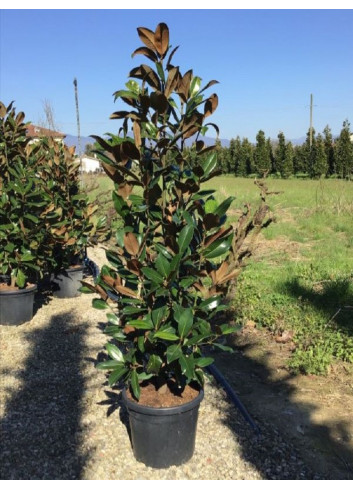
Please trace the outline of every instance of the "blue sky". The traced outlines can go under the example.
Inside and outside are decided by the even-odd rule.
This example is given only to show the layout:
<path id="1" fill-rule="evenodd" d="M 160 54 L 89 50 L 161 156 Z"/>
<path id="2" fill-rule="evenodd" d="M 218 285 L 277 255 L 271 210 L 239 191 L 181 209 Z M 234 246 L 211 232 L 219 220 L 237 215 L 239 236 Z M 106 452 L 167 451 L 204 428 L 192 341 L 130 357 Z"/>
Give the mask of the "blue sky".
<path id="1" fill-rule="evenodd" d="M 118 131 L 119 121 L 109 121 L 109 114 L 124 107 L 113 101 L 113 92 L 124 87 L 130 69 L 146 60 L 141 55 L 131 59 L 131 52 L 141 45 L 135 29 L 139 26 L 154 29 L 159 22 L 166 22 L 170 30 L 170 41 L 173 46 L 181 45 L 173 60 L 183 72 L 191 68 L 205 82 L 215 78 L 221 83 L 210 89 L 219 95 L 219 106 L 211 120 L 220 126 L 221 138 L 247 137 L 254 142 L 257 131 L 263 129 L 267 137 L 276 138 L 279 131 L 283 131 L 287 139 L 299 138 L 308 131 L 310 94 L 314 97 L 313 121 L 316 131 L 321 133 L 326 124 L 338 135 L 346 118 L 353 124 L 353 10 L 208 10 L 144 10 L 2 10 L 0 21 L 0 99 L 6 104 L 15 99 L 16 108 L 25 112 L 27 120 L 37 123 L 43 115 L 43 99 L 49 100 L 54 109 L 56 120 L 61 130 L 68 134 L 76 134 L 76 122 L 73 79 L 78 77 L 79 97 L 82 136 Z"/>

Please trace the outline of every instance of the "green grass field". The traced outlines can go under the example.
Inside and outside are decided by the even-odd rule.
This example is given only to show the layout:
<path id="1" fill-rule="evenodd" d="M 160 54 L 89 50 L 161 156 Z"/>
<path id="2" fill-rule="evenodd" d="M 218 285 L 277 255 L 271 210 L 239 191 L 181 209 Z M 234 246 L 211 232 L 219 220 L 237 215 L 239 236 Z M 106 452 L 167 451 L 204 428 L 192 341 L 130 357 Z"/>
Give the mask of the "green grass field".
<path id="1" fill-rule="evenodd" d="M 265 327 L 277 334 L 293 332 L 296 348 L 290 360 L 290 366 L 294 371 L 315 374 L 325 374 L 336 360 L 353 362 L 353 182 L 337 180 L 321 180 L 317 181 L 292 179 L 287 180 L 267 179 L 268 190 L 280 193 L 269 196 L 268 201 L 276 220 L 263 233 L 259 240 L 257 251 L 239 279 L 236 295 L 233 300 L 238 322 L 243 324 L 252 319 L 259 328 Z M 216 198 L 219 202 L 229 196 L 236 197 L 229 211 L 229 221 L 234 220 L 245 202 L 250 203 L 254 210 L 259 199 L 259 190 L 251 179 L 224 176 L 215 178 L 204 187 L 216 189 Z M 93 195 L 113 188 L 107 176 L 94 177 L 100 188 L 93 191 Z"/>

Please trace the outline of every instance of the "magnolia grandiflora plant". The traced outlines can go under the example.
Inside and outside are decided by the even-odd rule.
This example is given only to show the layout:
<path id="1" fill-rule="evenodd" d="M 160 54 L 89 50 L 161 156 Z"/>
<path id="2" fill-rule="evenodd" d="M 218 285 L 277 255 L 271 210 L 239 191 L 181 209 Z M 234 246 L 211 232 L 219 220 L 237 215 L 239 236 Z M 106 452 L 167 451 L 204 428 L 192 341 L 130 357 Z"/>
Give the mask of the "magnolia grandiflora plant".
<path id="1" fill-rule="evenodd" d="M 126 103 L 128 109 L 115 112 L 110 118 L 123 120 L 118 136 L 111 135 L 107 140 L 94 136 L 102 148 L 97 153 L 107 174 L 114 182 L 113 200 L 115 209 L 124 224 L 116 234 L 117 247 L 106 252 L 109 265 L 103 266 L 95 286 L 84 284 L 83 291 L 97 291 L 102 298 L 92 300 L 95 308 L 111 308 L 107 316 L 110 323 L 105 331 L 113 338 L 106 346 L 110 360 L 98 364 L 98 368 L 110 370 L 109 385 L 122 381 L 129 386 L 135 398 L 139 400 L 141 384 L 146 380 L 154 383 L 157 389 L 172 383 L 182 389 L 191 382 L 204 383 L 203 368 L 212 363 L 213 359 L 202 354 L 202 348 L 207 345 L 228 349 L 218 342 L 221 336 L 232 333 L 237 329 L 227 324 L 212 325 L 216 315 L 226 307 L 222 302 L 228 283 L 239 274 L 234 259 L 239 259 L 239 251 L 234 244 L 236 234 L 231 225 L 227 225 L 227 212 L 233 200 L 233 196 L 218 204 L 214 197 L 215 190 L 203 190 L 202 184 L 218 174 L 216 154 L 199 139 L 212 126 L 218 134 L 218 126 L 207 121 L 217 108 L 218 98 L 215 93 L 206 96 L 205 91 L 218 82 L 213 80 L 201 88 L 201 79 L 190 70 L 183 74 L 172 62 L 176 49 L 169 46 L 169 32 L 166 24 L 160 23 L 154 32 L 146 28 L 137 28 L 138 34 L 144 45 L 135 50 L 133 55 L 144 55 L 153 65 L 142 64 L 131 70 L 125 89 L 115 92 L 114 97 Z M 185 142 L 194 135 L 195 151 L 201 163 L 189 160 L 182 155 Z"/>
<path id="2" fill-rule="evenodd" d="M 47 238 L 52 250 L 52 254 L 50 258 L 50 268 L 56 272 L 82 262 L 87 246 L 91 246 L 105 239 L 108 233 L 105 216 L 97 217 L 98 206 L 90 203 L 87 195 L 80 186 L 80 162 L 75 160 L 75 147 L 68 147 L 61 142 L 57 142 L 52 138 L 43 138 L 37 144 L 36 172 L 40 179 L 42 187 L 50 197 L 51 204 L 45 211 L 42 216 L 45 222 L 47 231 Z"/>
<path id="3" fill-rule="evenodd" d="M 24 288 L 31 281 L 35 281 L 45 271 L 47 255 L 50 251 L 46 246 L 46 227 L 42 217 L 50 204 L 50 197 L 43 189 L 40 184 L 40 180 L 31 163 L 36 154 L 28 144 L 29 140 L 26 136 L 27 125 L 24 123 L 25 115 L 22 111 L 16 114 L 12 101 L 7 107 L 0 101 L 0 274 L 5 275 L 7 283 L 13 287 Z"/>

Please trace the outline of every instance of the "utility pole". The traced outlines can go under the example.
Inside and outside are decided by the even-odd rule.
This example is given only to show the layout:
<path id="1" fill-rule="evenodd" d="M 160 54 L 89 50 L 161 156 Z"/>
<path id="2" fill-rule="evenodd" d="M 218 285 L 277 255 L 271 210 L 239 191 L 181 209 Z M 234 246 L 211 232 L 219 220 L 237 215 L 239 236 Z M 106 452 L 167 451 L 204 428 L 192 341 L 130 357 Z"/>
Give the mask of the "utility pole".
<path id="1" fill-rule="evenodd" d="M 310 100 L 310 128 L 309 137 L 310 151 L 312 147 L 312 138 L 313 126 L 312 121 L 313 103 L 313 96 L 311 93 Z"/>
<path id="2" fill-rule="evenodd" d="M 83 185 L 83 180 L 82 161 L 81 146 L 80 125 L 79 110 L 78 97 L 78 93 L 77 80 L 75 77 L 73 82 L 75 89 L 75 96 L 76 112 L 77 124 L 78 144 L 78 150 L 80 162 L 81 182 L 82 187 Z"/>

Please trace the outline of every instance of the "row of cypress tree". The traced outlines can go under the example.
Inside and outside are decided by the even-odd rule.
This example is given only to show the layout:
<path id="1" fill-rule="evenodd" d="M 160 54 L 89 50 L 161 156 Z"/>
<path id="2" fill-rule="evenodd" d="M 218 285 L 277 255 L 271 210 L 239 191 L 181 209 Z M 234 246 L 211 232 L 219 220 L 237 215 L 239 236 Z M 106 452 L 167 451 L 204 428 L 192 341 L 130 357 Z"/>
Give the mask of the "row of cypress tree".
<path id="1" fill-rule="evenodd" d="M 271 174 L 284 178 L 288 178 L 292 176 L 306 176 L 312 178 L 328 177 L 351 178 L 353 174 L 353 142 L 351 138 L 350 123 L 345 119 L 339 137 L 334 138 L 329 126 L 325 127 L 322 134 L 316 134 L 313 128 L 311 139 L 309 130 L 305 142 L 301 145 L 293 145 L 290 141 L 286 141 L 284 133 L 280 132 L 276 141 L 266 138 L 264 131 L 259 130 L 256 137 L 256 144 L 251 143 L 246 137 L 242 139 L 238 136 L 230 141 L 229 147 L 223 147 L 218 140 L 216 146 L 220 168 L 224 174 L 232 174 L 238 176 L 249 176 Z M 185 150 L 193 157 L 193 148 Z"/>

